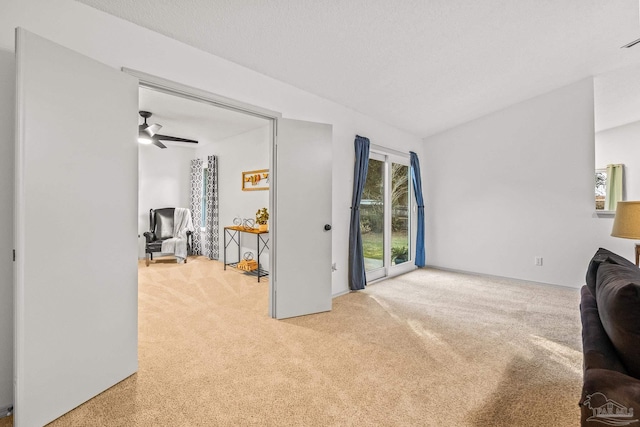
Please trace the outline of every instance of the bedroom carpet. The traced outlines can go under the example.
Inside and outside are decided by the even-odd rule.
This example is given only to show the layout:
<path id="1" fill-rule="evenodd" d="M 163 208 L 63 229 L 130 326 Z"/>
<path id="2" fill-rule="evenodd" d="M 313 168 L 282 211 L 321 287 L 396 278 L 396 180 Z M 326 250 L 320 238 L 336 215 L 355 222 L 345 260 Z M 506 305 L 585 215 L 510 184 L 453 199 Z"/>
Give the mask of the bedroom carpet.
<path id="1" fill-rule="evenodd" d="M 333 312 L 280 321 L 267 318 L 268 285 L 234 271 L 222 271 L 221 263 L 198 257 L 183 265 L 160 263 L 139 267 L 139 372 L 50 424 L 54 426 L 468 426 L 578 426 L 582 362 L 577 289 L 538 285 L 425 269 L 369 286 L 365 291 L 334 298 Z"/>

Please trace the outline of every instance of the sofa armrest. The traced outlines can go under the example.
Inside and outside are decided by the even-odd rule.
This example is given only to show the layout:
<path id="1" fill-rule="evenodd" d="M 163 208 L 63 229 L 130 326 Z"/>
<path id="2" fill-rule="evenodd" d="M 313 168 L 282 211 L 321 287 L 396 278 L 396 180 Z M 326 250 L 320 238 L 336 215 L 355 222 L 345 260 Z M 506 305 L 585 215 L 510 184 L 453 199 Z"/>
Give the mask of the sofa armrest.
<path id="1" fill-rule="evenodd" d="M 149 231 L 148 232 L 144 232 L 143 235 L 144 235 L 146 239 L 146 243 L 151 243 L 154 239 L 155 241 L 155 236 L 153 232 Z"/>
<path id="2" fill-rule="evenodd" d="M 625 374 L 628 374 L 619 358 L 601 322 L 598 311 L 596 300 L 586 286 L 583 286 L 581 293 L 581 299 L 580 308 L 582 324 L 582 334 L 584 361 L 584 370 L 595 369 L 603 369 L 615 371 Z"/>
<path id="3" fill-rule="evenodd" d="M 601 421 L 596 425 L 605 425 L 602 420 L 606 415 L 598 414 L 597 408 L 601 408 L 608 403 L 618 414 L 627 412 L 625 416 L 617 416 L 618 420 L 632 421 L 640 419 L 640 380 L 620 372 L 603 369 L 590 369 L 584 372 L 584 381 L 581 399 L 579 403 L 581 410 L 581 426 L 593 426 L 595 421 Z M 622 424 L 608 424 L 612 425 L 624 425 Z"/>

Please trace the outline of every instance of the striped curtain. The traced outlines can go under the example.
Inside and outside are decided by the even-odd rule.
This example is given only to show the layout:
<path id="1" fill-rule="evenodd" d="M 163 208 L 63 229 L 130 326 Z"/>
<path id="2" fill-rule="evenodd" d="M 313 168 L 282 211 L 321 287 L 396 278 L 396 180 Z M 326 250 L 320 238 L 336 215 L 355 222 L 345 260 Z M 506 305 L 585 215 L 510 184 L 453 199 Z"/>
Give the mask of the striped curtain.
<path id="1" fill-rule="evenodd" d="M 203 159 L 193 159 L 191 162 L 191 167 L 190 182 L 191 186 L 190 191 L 190 207 L 193 225 L 195 230 L 192 235 L 192 251 L 191 255 L 202 255 L 201 234 L 202 197 L 203 183 Z"/>
<path id="2" fill-rule="evenodd" d="M 219 260 L 219 209 L 218 186 L 218 171 L 217 156 L 208 156 L 206 199 L 206 235 L 204 245 L 204 255 L 213 260 Z"/>

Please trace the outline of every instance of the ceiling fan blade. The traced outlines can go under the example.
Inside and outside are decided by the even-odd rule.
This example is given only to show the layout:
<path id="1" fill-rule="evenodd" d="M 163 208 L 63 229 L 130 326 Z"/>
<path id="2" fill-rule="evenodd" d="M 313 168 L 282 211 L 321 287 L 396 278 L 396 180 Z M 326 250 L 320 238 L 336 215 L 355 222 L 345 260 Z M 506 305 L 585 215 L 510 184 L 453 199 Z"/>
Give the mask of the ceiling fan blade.
<path id="1" fill-rule="evenodd" d="M 147 126 L 147 127 L 145 130 L 149 135 L 153 137 L 162 127 L 162 126 L 156 123 L 156 124 L 151 125 Z"/>
<path id="2" fill-rule="evenodd" d="M 155 137 L 153 137 L 152 140 L 152 144 L 153 144 L 162 149 L 166 149 L 167 147 Z"/>
<path id="3" fill-rule="evenodd" d="M 156 138 L 160 140 L 171 141 L 182 142 L 193 143 L 197 143 L 199 142 L 195 140 L 182 138 L 169 136 L 167 135 L 162 135 L 156 134 L 154 138 Z"/>

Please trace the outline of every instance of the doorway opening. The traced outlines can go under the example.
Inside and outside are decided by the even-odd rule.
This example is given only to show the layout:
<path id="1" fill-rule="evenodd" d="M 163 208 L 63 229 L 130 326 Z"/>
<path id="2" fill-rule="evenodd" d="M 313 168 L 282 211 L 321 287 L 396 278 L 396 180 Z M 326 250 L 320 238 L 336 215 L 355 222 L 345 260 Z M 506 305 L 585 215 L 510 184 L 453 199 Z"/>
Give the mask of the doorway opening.
<path id="1" fill-rule="evenodd" d="M 280 113 L 227 98 L 199 89 L 153 76 L 139 71 L 123 68 L 124 72 L 137 78 L 139 86 L 190 100 L 199 102 L 266 120 L 269 124 L 268 174 L 269 178 L 269 251 L 268 268 L 269 274 L 268 307 L 269 317 L 280 319 L 331 310 L 331 273 L 332 253 L 331 249 L 332 183 L 332 125 L 328 124 L 282 118 Z M 290 261 L 300 259 L 300 236 L 316 243 L 303 249 L 311 261 L 307 263 L 303 270 Z M 300 179 L 310 176 L 314 179 Z"/>
<path id="2" fill-rule="evenodd" d="M 258 210 L 267 209 L 273 216 L 272 192 L 269 188 L 272 166 L 273 129 L 275 117 L 228 105 L 195 93 L 195 90 L 172 87 L 138 76 L 140 80 L 139 95 L 139 110 L 153 113 L 149 125 L 157 123 L 162 126 L 161 133 L 191 140 L 187 142 L 162 140 L 163 149 L 155 145 L 139 145 L 139 173 L 138 210 L 139 258 L 145 258 L 146 238 L 143 234 L 150 229 L 150 209 L 180 207 L 189 209 L 193 225 L 190 243 L 192 257 L 228 263 L 260 258 L 257 271 L 269 289 L 268 313 L 272 316 L 272 297 L 274 281 L 269 276 L 273 271 L 273 245 L 269 242 L 272 232 L 262 236 L 262 246 L 253 239 L 238 235 L 232 242 L 225 242 L 226 228 L 239 222 L 248 227 L 253 227 Z M 265 170 L 260 186 L 255 181 L 241 184 L 245 171 Z M 159 253 L 154 256 L 156 262 L 176 262 L 176 257 Z M 247 191 L 252 187 L 259 187 L 261 191 Z M 215 193 L 207 194 L 215 188 Z"/>

